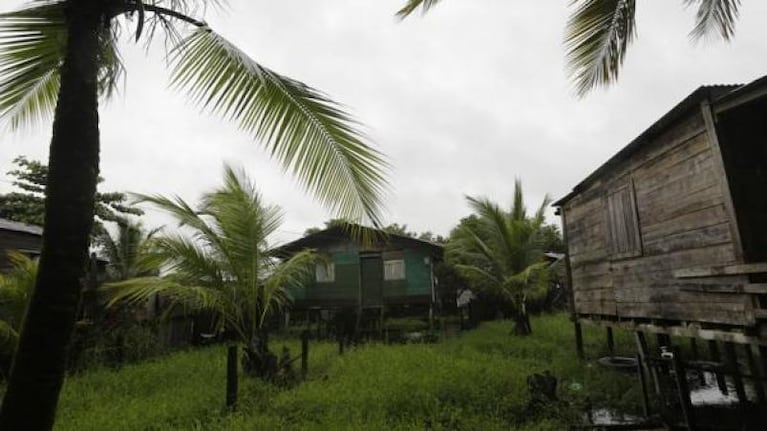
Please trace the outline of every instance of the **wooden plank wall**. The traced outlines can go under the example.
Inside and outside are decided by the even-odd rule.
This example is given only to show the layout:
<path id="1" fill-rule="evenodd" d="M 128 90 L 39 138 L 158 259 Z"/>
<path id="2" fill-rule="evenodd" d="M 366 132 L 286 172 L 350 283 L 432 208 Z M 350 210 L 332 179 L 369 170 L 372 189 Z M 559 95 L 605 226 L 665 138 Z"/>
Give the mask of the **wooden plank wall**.
<path id="1" fill-rule="evenodd" d="M 20 250 L 29 251 L 34 250 L 38 252 L 41 250 L 42 244 L 42 236 L 27 233 L 0 229 L 0 270 L 5 270 L 10 269 L 10 263 L 6 257 L 8 251 L 15 250 Z"/>
<path id="2" fill-rule="evenodd" d="M 629 158 L 603 174 L 564 205 L 576 313 L 605 315 L 623 318 L 644 318 L 746 325 L 754 324 L 751 301 L 747 295 L 693 291 L 690 284 L 710 283 L 720 285 L 742 284 L 748 282 L 741 276 L 690 281 L 673 278 L 673 270 L 733 264 L 737 260 L 731 236 L 730 221 L 724 202 L 724 192 L 701 112 L 695 108 L 685 117 L 643 146 Z M 642 245 L 641 255 L 634 257 L 620 258 L 610 254 L 606 212 L 606 196 L 620 187 L 632 183 L 634 188 Z"/>

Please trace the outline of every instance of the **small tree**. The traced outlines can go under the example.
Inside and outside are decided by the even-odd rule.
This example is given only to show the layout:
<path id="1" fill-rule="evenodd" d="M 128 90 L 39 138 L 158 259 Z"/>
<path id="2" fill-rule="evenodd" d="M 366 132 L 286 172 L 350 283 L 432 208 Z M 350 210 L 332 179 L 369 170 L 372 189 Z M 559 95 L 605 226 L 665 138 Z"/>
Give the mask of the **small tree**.
<path id="1" fill-rule="evenodd" d="M 144 276 L 152 275 L 157 270 L 156 265 L 145 257 L 151 254 L 151 239 L 161 230 L 159 228 L 148 231 L 144 229 L 140 222 L 125 220 L 118 223 L 116 235 L 114 236 L 107 230 L 101 231 L 96 238 L 95 243 L 100 249 L 100 255 L 108 261 L 107 272 L 109 279 L 113 281 L 121 281 Z"/>
<path id="2" fill-rule="evenodd" d="M 514 310 L 515 326 L 514 333 L 521 335 L 526 335 L 532 332 L 526 307 L 528 296 L 545 294 L 549 282 L 548 265 L 543 259 L 541 231 L 544 224 L 544 211 L 550 200 L 546 197 L 534 215 L 530 218 L 524 205 L 521 182 L 517 180 L 515 184 L 513 205 L 508 212 L 502 209 L 496 204 L 484 198 L 466 197 L 476 216 L 469 218 L 456 229 L 447 245 L 448 260 L 455 265 L 458 271 L 469 280 L 473 287 L 503 298 L 511 303 Z"/>
<path id="3" fill-rule="evenodd" d="M 147 202 L 171 214 L 189 234 L 185 235 L 181 233 L 160 235 L 153 240 L 152 259 L 160 263 L 166 274 L 160 277 L 144 277 L 111 284 L 106 287 L 111 293 L 110 305 L 140 302 L 160 293 L 172 303 L 170 311 L 179 306 L 188 312 L 207 313 L 213 317 L 217 329 L 231 334 L 245 346 L 244 366 L 256 375 L 265 376 L 275 371 L 269 367 L 276 364 L 268 350 L 266 329 L 269 319 L 290 301 L 285 286 L 301 286 L 311 275 L 316 255 L 310 251 L 301 252 L 282 262 L 277 260 L 276 251 L 268 246 L 268 238 L 280 227 L 281 215 L 279 208 L 266 205 L 257 191 L 245 174 L 226 167 L 224 186 L 204 195 L 197 210 L 180 198 L 171 199 L 160 196 L 140 196 L 140 201 Z"/>

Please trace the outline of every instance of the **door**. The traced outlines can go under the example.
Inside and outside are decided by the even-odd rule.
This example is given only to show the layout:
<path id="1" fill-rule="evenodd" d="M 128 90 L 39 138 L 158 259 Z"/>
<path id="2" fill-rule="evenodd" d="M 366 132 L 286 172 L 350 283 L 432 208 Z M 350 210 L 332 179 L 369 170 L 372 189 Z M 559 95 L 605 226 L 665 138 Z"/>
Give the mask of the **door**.
<path id="1" fill-rule="evenodd" d="M 361 303 L 363 307 L 370 307 L 382 305 L 383 299 L 383 262 L 381 256 L 361 256 Z"/>

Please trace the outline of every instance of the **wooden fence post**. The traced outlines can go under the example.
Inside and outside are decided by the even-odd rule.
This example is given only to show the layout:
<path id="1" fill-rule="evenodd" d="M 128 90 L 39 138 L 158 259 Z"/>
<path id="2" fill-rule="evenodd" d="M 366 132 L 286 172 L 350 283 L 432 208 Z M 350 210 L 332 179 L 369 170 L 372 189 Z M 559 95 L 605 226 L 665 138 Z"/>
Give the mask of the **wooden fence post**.
<path id="1" fill-rule="evenodd" d="M 302 348 L 301 355 L 301 370 L 302 380 L 306 380 L 308 373 L 308 366 L 309 344 L 309 338 L 310 334 L 309 331 L 303 331 L 301 335 Z"/>
<path id="2" fill-rule="evenodd" d="M 577 322 L 574 322 L 574 326 L 576 345 L 577 352 L 579 359 L 583 360 L 585 356 L 584 353 L 583 340 L 581 324 Z"/>
<path id="3" fill-rule="evenodd" d="M 615 346 L 613 332 L 613 328 L 608 326 L 606 329 L 607 342 L 607 346 L 610 358 L 611 357 L 615 356 L 614 350 L 615 352 Z"/>
<path id="4" fill-rule="evenodd" d="M 232 411 L 236 409 L 238 394 L 238 370 L 237 345 L 229 345 L 227 352 L 227 370 L 226 393 L 226 407 Z"/>

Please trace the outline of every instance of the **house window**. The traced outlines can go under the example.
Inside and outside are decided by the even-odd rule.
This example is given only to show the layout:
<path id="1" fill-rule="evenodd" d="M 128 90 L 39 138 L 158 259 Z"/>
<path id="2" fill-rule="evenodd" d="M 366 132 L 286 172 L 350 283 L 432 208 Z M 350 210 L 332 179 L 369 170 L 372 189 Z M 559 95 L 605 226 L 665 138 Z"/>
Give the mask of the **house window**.
<path id="1" fill-rule="evenodd" d="M 606 201 L 608 250 L 612 258 L 616 259 L 640 256 L 642 252 L 642 248 L 633 183 L 629 182 L 609 192 Z"/>
<path id="2" fill-rule="evenodd" d="M 335 266 L 333 262 L 321 262 L 316 265 L 315 272 L 316 278 L 316 282 L 320 283 L 335 282 Z"/>
<path id="3" fill-rule="evenodd" d="M 401 280 L 405 279 L 405 263 L 403 259 L 399 259 L 395 260 L 388 260 L 384 261 L 384 280 Z"/>

